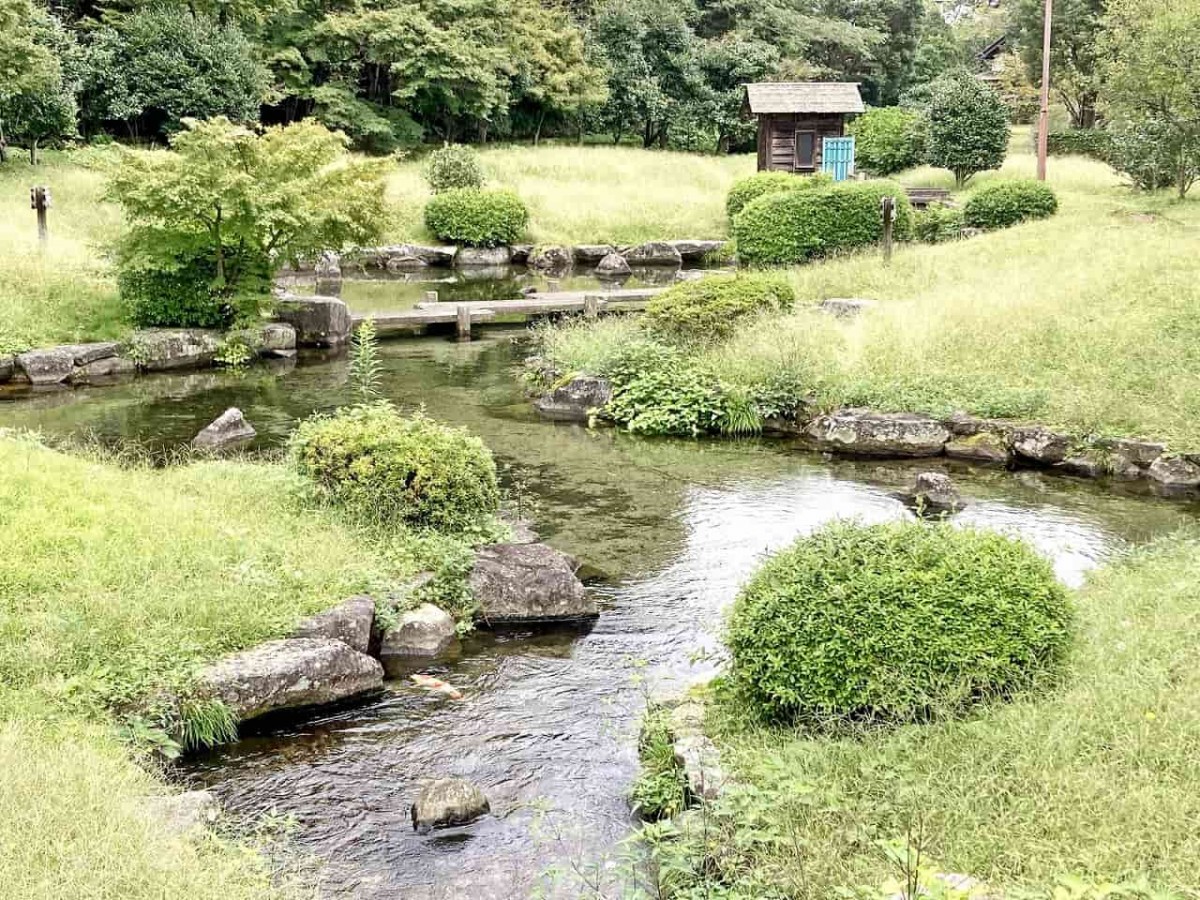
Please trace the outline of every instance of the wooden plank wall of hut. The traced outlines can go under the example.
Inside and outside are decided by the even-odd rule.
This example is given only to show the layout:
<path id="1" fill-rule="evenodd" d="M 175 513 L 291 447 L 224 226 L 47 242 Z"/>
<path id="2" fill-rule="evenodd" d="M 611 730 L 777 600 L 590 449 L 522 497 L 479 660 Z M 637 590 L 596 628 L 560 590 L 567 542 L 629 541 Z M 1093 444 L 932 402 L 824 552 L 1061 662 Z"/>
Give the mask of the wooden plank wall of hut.
<path id="1" fill-rule="evenodd" d="M 820 170 L 823 138 L 827 136 L 844 136 L 844 118 L 841 114 L 819 115 L 773 114 L 759 116 L 758 149 L 758 170 L 781 171 L 807 173 Z M 813 168 L 798 169 L 796 165 L 796 134 L 799 130 L 814 132 Z"/>

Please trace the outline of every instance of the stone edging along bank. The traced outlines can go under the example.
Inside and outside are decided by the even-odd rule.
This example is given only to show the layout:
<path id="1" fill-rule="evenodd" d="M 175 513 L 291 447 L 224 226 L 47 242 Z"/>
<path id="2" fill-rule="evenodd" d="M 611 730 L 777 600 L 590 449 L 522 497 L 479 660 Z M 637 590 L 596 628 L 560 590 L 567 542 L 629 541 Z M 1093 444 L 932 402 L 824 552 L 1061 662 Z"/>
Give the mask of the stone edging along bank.
<path id="1" fill-rule="evenodd" d="M 1081 477 L 1146 481 L 1166 494 L 1191 496 L 1200 491 L 1200 455 L 1170 453 L 1164 443 L 1126 438 L 1078 438 L 1041 425 L 975 417 L 961 412 L 944 419 L 912 413 L 884 413 L 866 409 L 846 408 L 808 418 L 766 420 L 763 433 L 796 439 L 808 449 L 850 456 L 909 459 L 944 456 L 970 462 L 1043 469 Z M 586 422 L 609 401 L 612 387 L 603 379 L 592 376 L 577 376 L 545 393 L 533 404 L 544 417 L 565 421 Z"/>

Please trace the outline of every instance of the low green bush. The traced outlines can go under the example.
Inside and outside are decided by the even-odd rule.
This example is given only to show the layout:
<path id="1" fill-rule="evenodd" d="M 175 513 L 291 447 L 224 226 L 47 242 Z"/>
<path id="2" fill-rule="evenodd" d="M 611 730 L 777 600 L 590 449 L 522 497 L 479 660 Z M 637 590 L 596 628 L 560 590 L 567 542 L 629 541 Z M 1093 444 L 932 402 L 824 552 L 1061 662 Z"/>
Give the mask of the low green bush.
<path id="1" fill-rule="evenodd" d="M 964 219 L 963 210 L 938 204 L 932 204 L 925 209 L 914 211 L 913 235 L 916 240 L 926 243 L 936 244 L 958 239 L 961 235 Z"/>
<path id="2" fill-rule="evenodd" d="M 746 206 L 734 221 L 733 229 L 739 260 L 749 265 L 783 265 L 801 262 L 839 250 L 875 244 L 883 237 L 883 227 L 880 202 L 884 196 L 892 196 L 896 202 L 895 237 L 901 241 L 912 234 L 912 210 L 904 190 L 892 181 L 844 182 L 818 190 L 770 194 L 758 198 Z"/>
<path id="3" fill-rule="evenodd" d="M 727 218 L 732 222 L 741 211 L 752 201 L 764 195 L 792 191 L 803 191 L 830 186 L 833 182 L 832 177 L 824 173 L 814 173 L 810 175 L 796 175 L 784 172 L 760 172 L 735 181 L 727 196 L 726 205 Z"/>
<path id="4" fill-rule="evenodd" d="M 671 818 L 684 810 L 687 804 L 687 791 L 685 775 L 675 756 L 669 721 L 669 712 L 661 706 L 651 706 L 644 716 L 638 743 L 640 772 L 630 792 L 630 799 L 635 811 L 642 820 L 654 821 Z"/>
<path id="5" fill-rule="evenodd" d="M 131 322 L 137 327 L 173 327 L 226 328 L 236 323 L 256 320 L 261 305 L 269 300 L 273 267 L 268 259 L 229 246 L 225 251 L 225 265 L 228 272 L 237 272 L 237 291 L 230 291 L 214 283 L 215 253 L 206 247 L 182 250 L 172 259 L 160 256 L 150 259 L 124 248 L 118 259 L 118 288 Z"/>
<path id="6" fill-rule="evenodd" d="M 513 243 L 521 237 L 528 223 L 528 210 L 516 194 L 503 190 L 482 190 L 471 188 L 457 188 L 440 193 L 431 199 L 425 209 L 425 225 L 438 239 L 478 247 L 494 247 Z"/>
<path id="7" fill-rule="evenodd" d="M 669 339 L 692 342 L 721 340 L 729 336 L 741 321 L 766 311 L 788 310 L 792 308 L 795 297 L 791 283 L 784 276 L 763 274 L 742 274 L 723 276 L 711 276 L 695 282 L 684 282 L 653 298 L 649 304 L 643 319 L 653 332 Z"/>
<path id="8" fill-rule="evenodd" d="M 482 187 L 485 179 L 477 154 L 471 147 L 453 144 L 448 144 L 431 153 L 424 169 L 425 178 L 433 193 L 437 194 L 451 190 L 468 188 L 477 189 Z"/>
<path id="9" fill-rule="evenodd" d="M 1024 542 L 992 532 L 935 524 L 904 522 L 869 526 L 847 523 L 829 525 L 769 559 L 740 593 L 733 610 L 728 633 L 732 683 L 754 711 L 767 719 L 821 721 L 843 717 L 905 722 L 1034 686 L 1061 662 L 1071 638 L 1071 606 L 1050 565 Z"/>
<path id="10" fill-rule="evenodd" d="M 887 176 L 918 165 L 923 161 L 925 140 L 924 118 L 920 112 L 900 107 L 872 108 L 852 122 L 848 130 L 855 138 L 855 158 L 857 167 L 871 175 Z"/>
<path id="11" fill-rule="evenodd" d="M 1028 179 L 992 182 L 974 193 L 964 206 L 963 215 L 965 224 L 970 227 L 988 229 L 1006 228 L 1024 221 L 1049 217 L 1057 211 L 1057 199 L 1052 189 L 1044 183 Z"/>
<path id="12" fill-rule="evenodd" d="M 1081 155 L 1107 162 L 1110 156 L 1112 147 L 1112 137 L 1106 130 L 1098 128 L 1088 129 L 1072 128 L 1063 131 L 1051 132 L 1047 135 L 1047 150 L 1050 155 Z M 1036 130 L 1034 136 L 1036 141 Z"/>
<path id="13" fill-rule="evenodd" d="M 346 408 L 331 416 L 316 416 L 300 424 L 289 445 L 295 467 L 329 499 L 353 513 L 384 524 L 407 524 L 459 531 L 477 524 L 498 509 L 499 495 L 495 465 L 491 454 L 479 439 L 459 429 L 439 424 L 420 413 L 404 417 L 390 404 L 380 403 Z"/>

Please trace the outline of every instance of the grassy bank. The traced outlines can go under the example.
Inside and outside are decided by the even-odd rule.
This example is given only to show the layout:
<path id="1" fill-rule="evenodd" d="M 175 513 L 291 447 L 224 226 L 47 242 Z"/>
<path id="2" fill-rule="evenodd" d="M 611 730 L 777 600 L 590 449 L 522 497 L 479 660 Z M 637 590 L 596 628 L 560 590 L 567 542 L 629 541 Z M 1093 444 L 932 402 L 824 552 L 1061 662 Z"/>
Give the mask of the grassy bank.
<path id="1" fill-rule="evenodd" d="M 799 303 L 798 311 L 748 326 L 728 342 L 693 353 L 694 361 L 736 392 L 747 393 L 770 377 L 801 385 L 824 405 L 860 405 L 943 414 L 960 408 L 981 415 L 1030 418 L 1064 427 L 1079 434 L 1106 433 L 1162 437 L 1178 449 L 1200 449 L 1200 373 L 1195 348 L 1200 345 L 1200 268 L 1194 248 L 1200 236 L 1200 201 L 1131 194 L 1103 164 L 1079 158 L 1054 158 L 1049 171 L 1062 208 L 1054 218 L 950 244 L 902 246 L 888 266 L 877 253 L 863 253 L 791 269 Z M 563 370 L 585 370 L 604 365 L 637 335 L 637 322 L 623 321 L 550 333 L 545 351 Z M 812 312 L 811 305 L 826 297 L 856 297 L 879 300 L 878 307 L 859 320 L 836 320 Z M 1034 160 L 1019 136 L 1002 173 L 977 177 L 980 185 L 999 177 L 1033 175 Z M 951 181 L 945 173 L 916 171 L 907 180 L 927 184 Z"/>
<path id="2" fill-rule="evenodd" d="M 89 150 L 68 154 L 47 152 L 44 164 L 34 167 L 17 157 L 0 167 L 0 320 L 0 354 L 57 343 L 120 337 L 128 329 L 104 248 L 120 229 L 120 209 L 102 199 L 106 151 Z M 491 185 L 515 189 L 531 209 L 528 241 L 540 243 L 632 242 L 679 237 L 720 237 L 725 234 L 724 195 L 733 180 L 754 168 L 751 157 L 716 157 L 649 151 L 627 147 L 521 147 L 484 148 L 480 156 Z M 423 208 L 430 195 L 422 175 L 423 158 L 400 160 L 388 181 L 387 198 L 392 215 L 389 241 L 431 241 L 423 226 Z M 38 248 L 35 213 L 29 208 L 29 187 L 36 183 L 50 186 L 54 205 L 49 214 L 51 240 L 43 253 Z"/>
<path id="3" fill-rule="evenodd" d="M 155 718 L 140 712 L 160 690 L 186 685 L 197 666 L 229 651 L 287 633 L 302 616 L 327 608 L 352 593 L 385 591 L 420 569 L 438 565 L 464 549 L 449 538 L 425 538 L 402 531 L 387 539 L 367 537 L 332 515 L 303 502 L 294 477 L 280 465 L 210 461 L 160 470 L 59 453 L 25 439 L 0 438 L 0 528 L 6 536 L 0 559 L 0 788 L 0 895 L 24 898 L 256 897 L 266 894 L 265 873 L 251 856 L 212 844 L 195 848 L 173 843 L 139 814 L 139 798 L 162 787 L 132 762 L 128 740 L 155 742 Z"/>
<path id="4" fill-rule="evenodd" d="M 99 199 L 104 176 L 66 155 L 49 153 L 44 164 L 34 167 L 16 156 L 0 167 L 0 303 L 0 355 L 46 344 L 118 337 L 125 332 L 122 313 L 108 265 L 101 255 L 101 244 L 115 233 L 119 223 L 119 210 Z M 38 245 L 36 215 L 30 207 L 29 188 L 36 184 L 50 186 L 53 205 L 49 212 L 50 240 L 43 252 Z"/>
<path id="5" fill-rule="evenodd" d="M 819 737 L 803 731 L 745 726 L 735 712 L 717 705 L 708 718 L 726 761 L 748 787 L 721 806 L 719 846 L 744 848 L 724 854 L 722 872 L 779 889 L 789 898 L 828 898 L 840 888 L 878 887 L 897 874 L 883 847 L 921 838 L 926 864 L 937 871 L 969 873 L 1012 896 L 1050 897 L 1049 887 L 1072 875 L 1087 885 L 1141 884 L 1162 893 L 1063 892 L 1054 897 L 1195 897 L 1200 880 L 1200 839 L 1194 826 L 1200 811 L 1200 757 L 1194 740 L 1200 725 L 1200 536 L 1194 532 L 1165 539 L 1097 575 L 1076 597 L 1080 633 L 1068 683 L 1051 695 L 991 706 L 967 719 L 872 732 L 855 738 Z"/>

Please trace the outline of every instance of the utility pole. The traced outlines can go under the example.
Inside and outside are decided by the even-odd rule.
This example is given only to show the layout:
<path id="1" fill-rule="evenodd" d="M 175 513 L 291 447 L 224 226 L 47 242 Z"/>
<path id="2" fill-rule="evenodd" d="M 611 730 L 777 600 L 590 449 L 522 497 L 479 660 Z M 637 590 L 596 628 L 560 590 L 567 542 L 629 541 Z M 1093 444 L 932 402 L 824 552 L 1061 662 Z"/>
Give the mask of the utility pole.
<path id="1" fill-rule="evenodd" d="M 1037 177 L 1039 181 L 1045 181 L 1047 172 L 1049 97 L 1052 18 L 1052 0 L 1044 0 L 1043 54 L 1042 63 L 1042 76 L 1039 115 Z"/>
<path id="2" fill-rule="evenodd" d="M 35 210 L 37 215 L 38 235 L 43 250 L 48 240 L 47 210 L 51 207 L 51 197 L 49 188 L 44 186 L 35 186 L 30 188 L 31 208 Z"/>

